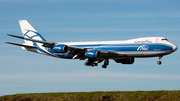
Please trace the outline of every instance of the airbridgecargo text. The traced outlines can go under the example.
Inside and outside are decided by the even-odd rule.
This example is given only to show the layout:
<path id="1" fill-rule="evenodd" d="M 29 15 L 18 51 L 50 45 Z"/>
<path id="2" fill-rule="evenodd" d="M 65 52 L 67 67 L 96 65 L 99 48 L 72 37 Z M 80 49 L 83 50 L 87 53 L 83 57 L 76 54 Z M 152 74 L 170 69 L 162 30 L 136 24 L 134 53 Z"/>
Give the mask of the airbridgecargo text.
<path id="1" fill-rule="evenodd" d="M 152 43 L 152 41 L 135 41 L 135 43 Z"/>

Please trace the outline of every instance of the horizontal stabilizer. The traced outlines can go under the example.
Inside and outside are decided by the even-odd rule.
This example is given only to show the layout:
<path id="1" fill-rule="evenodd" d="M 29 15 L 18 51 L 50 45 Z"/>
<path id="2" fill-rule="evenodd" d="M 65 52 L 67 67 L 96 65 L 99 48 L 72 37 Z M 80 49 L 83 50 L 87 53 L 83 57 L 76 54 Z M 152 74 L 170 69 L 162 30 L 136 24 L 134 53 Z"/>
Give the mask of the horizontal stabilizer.
<path id="1" fill-rule="evenodd" d="M 5 43 L 14 45 L 24 47 L 33 48 L 37 48 L 37 47 L 26 45 L 14 43 L 9 42 L 5 42 Z"/>

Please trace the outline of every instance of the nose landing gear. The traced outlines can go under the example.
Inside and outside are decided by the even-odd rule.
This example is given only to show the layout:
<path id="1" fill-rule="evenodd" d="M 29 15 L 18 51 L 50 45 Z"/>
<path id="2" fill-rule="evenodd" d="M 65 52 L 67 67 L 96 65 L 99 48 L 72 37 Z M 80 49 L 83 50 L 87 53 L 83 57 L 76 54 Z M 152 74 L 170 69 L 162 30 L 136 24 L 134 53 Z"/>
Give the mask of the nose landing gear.
<path id="1" fill-rule="evenodd" d="M 158 60 L 157 64 L 160 65 L 162 64 L 161 59 L 163 56 L 159 56 L 159 62 Z"/>
<path id="2" fill-rule="evenodd" d="M 160 61 L 158 61 L 157 64 L 160 65 L 163 63 Z"/>

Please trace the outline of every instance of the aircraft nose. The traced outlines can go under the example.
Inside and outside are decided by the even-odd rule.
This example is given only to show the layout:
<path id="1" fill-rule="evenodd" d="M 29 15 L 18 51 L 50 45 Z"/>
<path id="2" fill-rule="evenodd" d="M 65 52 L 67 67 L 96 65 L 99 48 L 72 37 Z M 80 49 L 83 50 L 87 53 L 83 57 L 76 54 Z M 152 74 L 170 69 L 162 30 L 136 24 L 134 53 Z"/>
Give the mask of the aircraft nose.
<path id="1" fill-rule="evenodd" d="M 173 51 L 176 51 L 178 48 L 176 45 L 173 45 Z"/>

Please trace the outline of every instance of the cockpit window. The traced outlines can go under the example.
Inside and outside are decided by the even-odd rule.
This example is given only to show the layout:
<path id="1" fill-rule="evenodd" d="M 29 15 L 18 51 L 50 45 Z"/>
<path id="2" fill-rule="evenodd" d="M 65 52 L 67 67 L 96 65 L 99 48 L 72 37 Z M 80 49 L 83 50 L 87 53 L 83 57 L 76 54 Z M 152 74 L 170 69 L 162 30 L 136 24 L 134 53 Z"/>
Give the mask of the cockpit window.
<path id="1" fill-rule="evenodd" d="M 169 41 L 166 39 L 167 38 L 163 39 L 161 40 L 164 40 Z"/>

